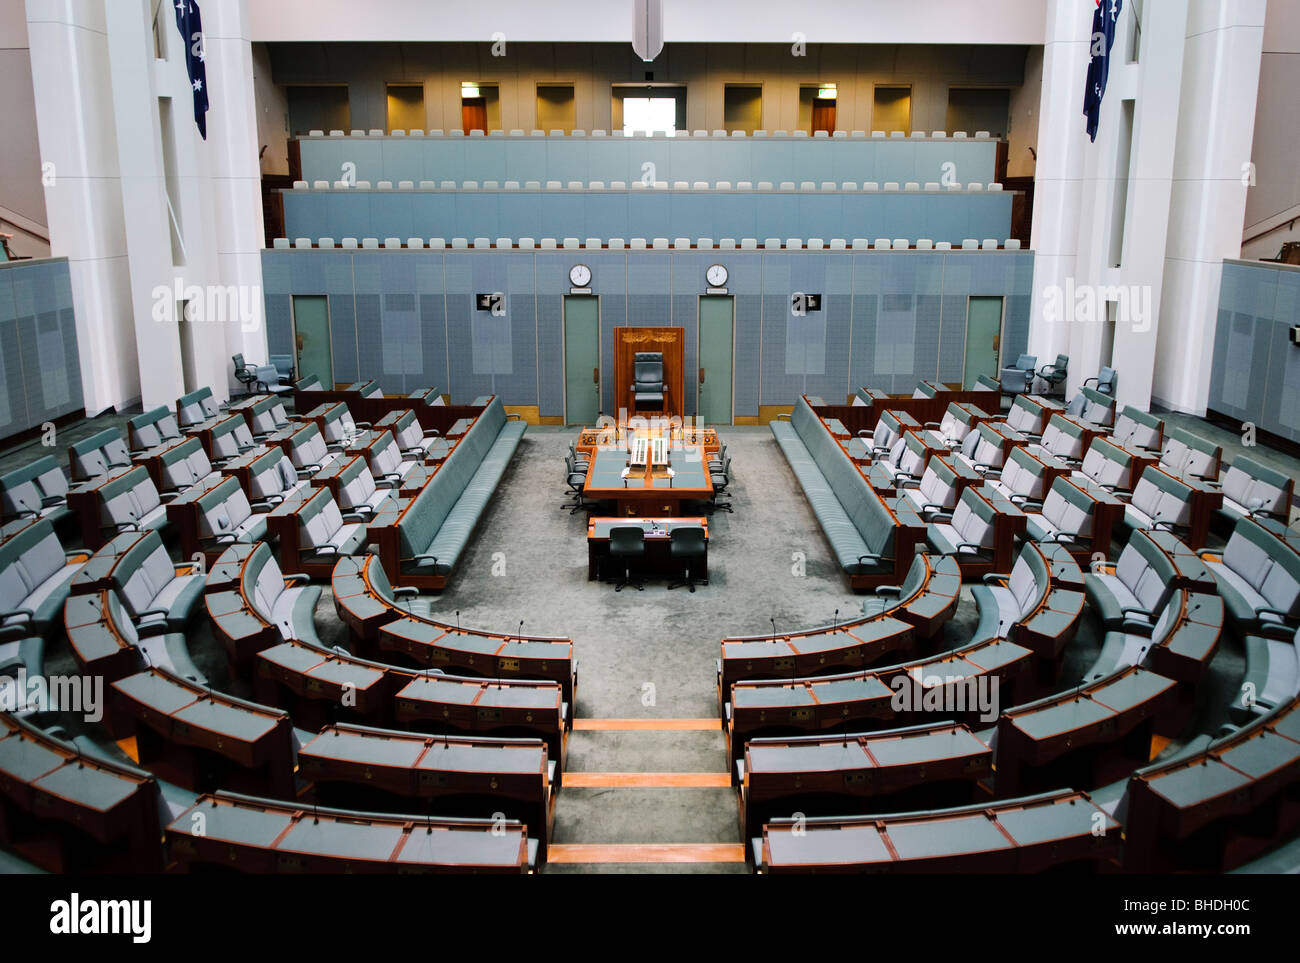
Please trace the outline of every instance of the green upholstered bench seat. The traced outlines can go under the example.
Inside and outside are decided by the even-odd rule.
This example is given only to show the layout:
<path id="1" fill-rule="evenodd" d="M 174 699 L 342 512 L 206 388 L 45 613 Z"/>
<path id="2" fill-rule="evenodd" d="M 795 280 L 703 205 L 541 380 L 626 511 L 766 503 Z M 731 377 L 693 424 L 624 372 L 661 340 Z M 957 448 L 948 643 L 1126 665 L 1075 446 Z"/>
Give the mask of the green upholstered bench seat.
<path id="1" fill-rule="evenodd" d="M 525 423 L 508 419 L 499 397 L 494 397 L 435 473 L 399 518 L 401 574 L 445 576 L 453 570 L 473 531 L 502 477 L 526 429 Z"/>
<path id="2" fill-rule="evenodd" d="M 769 427 L 785 455 L 842 569 L 851 576 L 889 573 L 894 571 L 895 517 L 883 500 L 874 492 L 861 472 L 830 435 L 805 399 L 801 397 L 796 404 L 790 421 L 772 421 Z"/>

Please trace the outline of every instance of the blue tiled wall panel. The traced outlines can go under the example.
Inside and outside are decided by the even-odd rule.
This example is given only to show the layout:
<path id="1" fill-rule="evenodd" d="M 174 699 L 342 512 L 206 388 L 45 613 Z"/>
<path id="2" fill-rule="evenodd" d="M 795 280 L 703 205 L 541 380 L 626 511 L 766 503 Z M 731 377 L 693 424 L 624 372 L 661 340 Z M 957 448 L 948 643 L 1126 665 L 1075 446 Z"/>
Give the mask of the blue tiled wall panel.
<path id="1" fill-rule="evenodd" d="M 0 265 L 0 437 L 15 434 L 80 410 L 83 400 L 76 327 L 68 262 L 61 258 L 10 262 Z"/>
<path id="2" fill-rule="evenodd" d="M 480 180 L 634 181 L 642 179 L 646 164 L 654 164 L 652 181 L 801 181 L 941 182 L 949 172 L 961 183 L 994 181 L 997 142 L 983 138 L 889 141 L 847 138 L 824 140 L 809 138 L 628 138 L 434 137 L 334 138 L 301 138 L 300 151 L 304 179 L 336 181 L 352 173 L 358 181 Z"/>
<path id="3" fill-rule="evenodd" d="M 1289 342 L 1289 329 L 1300 322 L 1300 270 L 1290 266 L 1233 261 L 1223 263 L 1209 394 L 1209 408 L 1293 441 L 1300 441 L 1300 348 Z"/>
<path id="4" fill-rule="evenodd" d="M 688 237 L 823 238 L 882 237 L 946 241 L 959 246 L 965 238 L 1004 240 L 1009 234 L 1013 195 L 1008 192 L 906 192 L 898 193 L 767 191 L 758 192 L 655 190 L 618 191 L 390 191 L 384 190 L 284 191 L 286 236 L 313 238 L 405 238 L 590 237 Z"/>
<path id="5" fill-rule="evenodd" d="M 1031 252 L 971 252 L 619 251 L 586 249 L 545 251 L 265 251 L 263 276 L 275 279 L 267 294 L 268 336 L 273 349 L 290 344 L 290 295 L 329 294 L 336 381 L 377 378 L 389 393 L 436 385 L 459 403 L 496 391 L 508 405 L 537 405 L 544 416 L 563 412 L 563 301 L 569 268 L 578 261 L 589 265 L 600 306 L 603 411 L 617 412 L 612 376 L 614 329 L 621 325 L 676 325 L 685 329 L 686 412 L 693 415 L 697 401 L 698 299 L 705 291 L 704 271 L 715 260 L 729 268 L 728 290 L 735 298 L 734 413 L 744 418 L 758 415 L 759 405 L 789 405 L 803 391 L 841 402 L 861 385 L 908 393 L 920 378 L 959 383 L 962 375 L 967 297 L 973 293 L 1007 298 L 1004 356 L 1022 352 L 1026 342 L 1033 256 Z M 475 293 L 504 293 L 507 315 L 497 319 L 475 309 Z M 822 309 L 800 319 L 792 314 L 792 293 L 822 294 Z"/>

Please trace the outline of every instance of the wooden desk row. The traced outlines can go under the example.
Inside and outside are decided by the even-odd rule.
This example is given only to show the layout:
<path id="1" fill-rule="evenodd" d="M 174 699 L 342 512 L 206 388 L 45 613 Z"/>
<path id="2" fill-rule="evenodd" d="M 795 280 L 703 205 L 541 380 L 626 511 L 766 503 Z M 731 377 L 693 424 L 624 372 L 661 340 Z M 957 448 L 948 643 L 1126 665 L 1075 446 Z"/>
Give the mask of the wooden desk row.
<path id="1" fill-rule="evenodd" d="M 430 673 L 368 660 L 300 641 L 285 641 L 258 652 L 253 680 L 255 697 L 269 704 L 286 706 L 299 726 L 314 730 L 335 722 L 353 720 L 369 724 L 440 733 L 536 738 L 545 741 L 550 757 L 563 765 L 571 709 L 556 682 L 525 680 L 496 680 Z"/>
<path id="2" fill-rule="evenodd" d="M 330 579 L 337 612 L 366 653 L 398 653 L 419 666 L 490 678 L 551 680 L 560 686 L 566 703 L 573 705 L 576 697 L 577 672 L 571 639 L 552 637 L 510 635 L 445 624 L 424 613 L 404 597 L 401 605 L 395 597 L 377 555 L 339 558 Z"/>
<path id="3" fill-rule="evenodd" d="M 490 818 L 496 811 L 524 823 L 530 836 L 539 841 L 539 860 L 545 858 L 556 798 L 552 790 L 557 765 L 549 759 L 545 743 L 539 739 L 498 739 L 445 735 L 437 736 L 340 724 L 328 726 L 299 750 L 299 776 L 313 782 L 316 801 L 351 809 L 365 808 L 371 800 L 417 803 L 438 814 Z"/>
<path id="4" fill-rule="evenodd" d="M 1063 790 L 1039 796 L 941 811 L 842 818 L 781 819 L 767 823 L 754 845 L 757 868 L 762 873 L 931 872 L 1032 873 L 1073 864 L 1096 867 L 1117 862 L 1121 847 L 1120 824 L 1081 792 Z"/>
<path id="5" fill-rule="evenodd" d="M 154 778 L 148 772 L 84 755 L 78 748 L 6 713 L 0 713 L 0 844 L 52 873 L 161 871 L 163 854 L 159 845 L 159 791 Z"/>
<path id="6" fill-rule="evenodd" d="M 219 867 L 249 873 L 524 873 L 535 864 L 535 848 L 523 824 L 516 821 L 453 819 L 367 813 L 319 808 L 219 792 L 202 796 L 165 829 L 169 852 L 184 871 L 199 867 Z"/>

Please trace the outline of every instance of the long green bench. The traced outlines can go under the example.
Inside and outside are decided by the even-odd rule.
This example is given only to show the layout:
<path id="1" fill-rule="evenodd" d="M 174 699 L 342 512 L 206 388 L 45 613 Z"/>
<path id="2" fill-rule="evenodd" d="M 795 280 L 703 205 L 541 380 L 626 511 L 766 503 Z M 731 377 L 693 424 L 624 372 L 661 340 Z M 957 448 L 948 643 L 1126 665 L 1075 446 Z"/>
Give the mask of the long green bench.
<path id="1" fill-rule="evenodd" d="M 924 527 L 909 509 L 899 506 L 897 515 L 871 488 L 866 478 L 830 435 L 803 396 L 796 403 L 789 421 L 777 419 L 768 424 L 799 482 L 843 571 L 849 575 L 853 588 L 867 588 L 882 584 L 899 584 L 905 579 L 911 563 L 912 545 L 924 538 Z"/>
<path id="2" fill-rule="evenodd" d="M 394 526 L 374 527 L 370 533 L 389 577 L 394 584 L 433 588 L 444 587 L 527 428 L 516 416 L 507 416 L 499 397 L 494 397 L 428 482 L 400 514 Z"/>

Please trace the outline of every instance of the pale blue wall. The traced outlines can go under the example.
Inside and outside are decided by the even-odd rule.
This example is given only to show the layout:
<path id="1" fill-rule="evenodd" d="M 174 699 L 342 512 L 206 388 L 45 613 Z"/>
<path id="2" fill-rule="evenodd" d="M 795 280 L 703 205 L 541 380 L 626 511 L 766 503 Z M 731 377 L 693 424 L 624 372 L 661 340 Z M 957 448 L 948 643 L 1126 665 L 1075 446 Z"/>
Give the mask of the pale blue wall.
<path id="1" fill-rule="evenodd" d="M 863 384 L 906 393 L 921 378 L 957 383 L 962 377 L 967 296 L 983 294 L 1006 297 L 1003 355 L 1014 359 L 1027 345 L 1033 262 L 1032 252 L 587 251 L 265 250 L 263 264 L 270 352 L 291 351 L 290 295 L 329 295 L 335 381 L 376 379 L 389 394 L 435 385 L 461 403 L 494 391 L 509 405 L 538 405 L 543 416 L 563 415 L 562 316 L 570 266 L 581 261 L 593 269 L 592 289 L 600 298 L 603 369 L 612 368 L 614 326 L 674 325 L 685 328 L 687 372 L 697 366 L 698 297 L 705 291 L 704 271 L 714 261 L 728 266 L 736 307 L 735 414 L 756 417 L 760 404 L 791 404 L 801 391 L 840 401 Z M 790 298 L 794 291 L 823 294 L 822 312 L 801 318 L 792 316 Z M 474 294 L 499 291 L 508 296 L 505 319 L 474 310 Z M 611 378 L 605 376 L 603 406 L 608 413 L 616 410 Z M 697 386 L 687 377 L 687 413 L 694 413 Z"/>
<path id="2" fill-rule="evenodd" d="M 76 411 L 84 407 L 68 261 L 64 257 L 0 263 L 0 437 L 11 435 Z"/>
<path id="3" fill-rule="evenodd" d="M 1292 441 L 1300 441 L 1300 347 L 1289 342 L 1289 328 L 1300 323 L 1300 268 L 1251 262 L 1225 261 L 1223 265 L 1208 407 Z"/>

